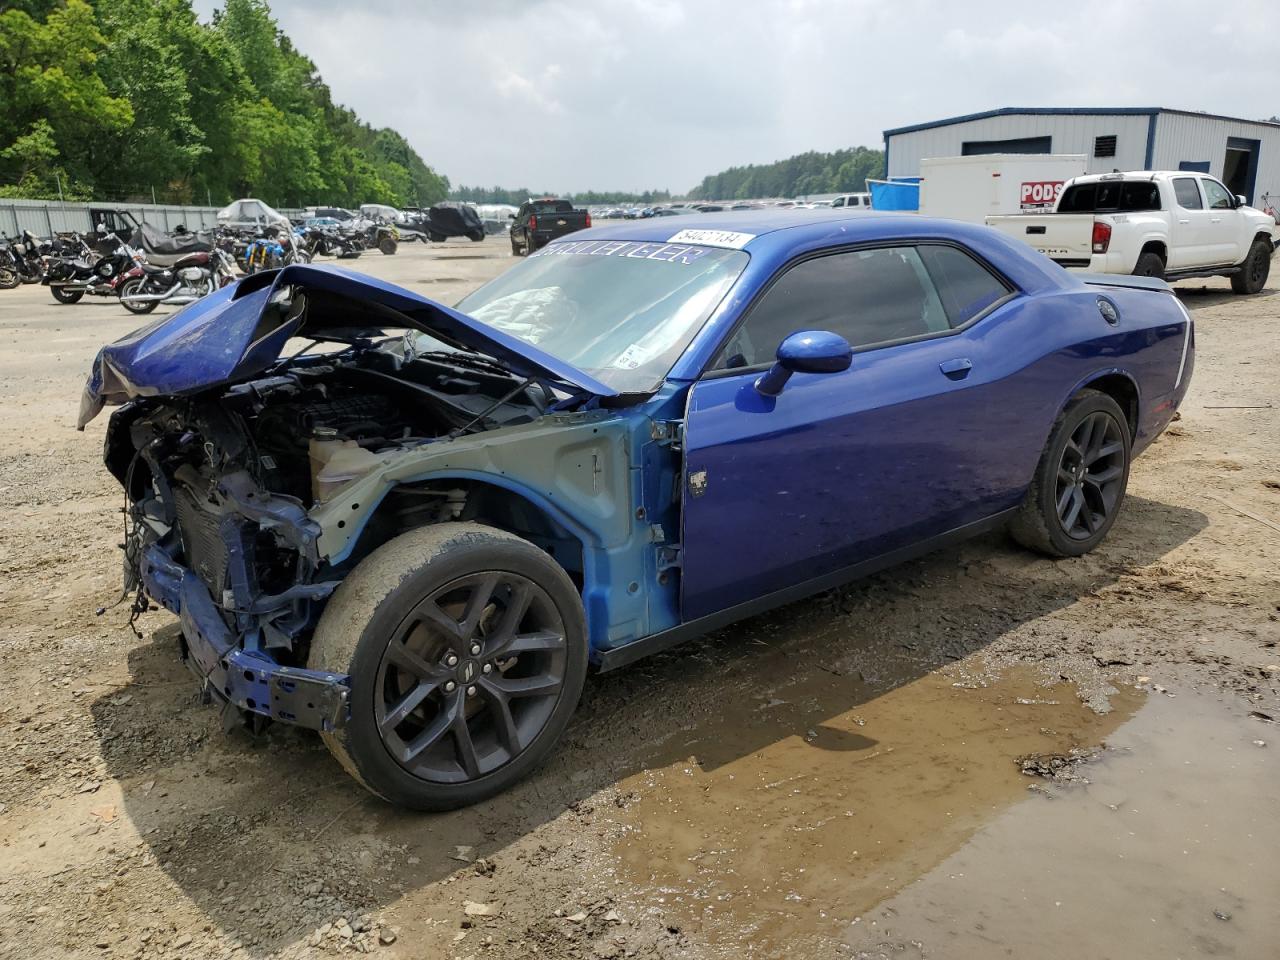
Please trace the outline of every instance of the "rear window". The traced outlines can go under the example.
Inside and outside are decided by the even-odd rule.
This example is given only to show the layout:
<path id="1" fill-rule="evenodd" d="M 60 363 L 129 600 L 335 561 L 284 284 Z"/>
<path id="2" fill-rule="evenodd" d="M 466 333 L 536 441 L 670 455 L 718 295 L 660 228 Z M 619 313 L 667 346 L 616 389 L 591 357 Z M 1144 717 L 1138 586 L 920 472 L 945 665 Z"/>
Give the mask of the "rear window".
<path id="1" fill-rule="evenodd" d="M 1131 212 L 1151 211 L 1161 209 L 1158 185 L 1150 181 L 1131 181 L 1113 180 L 1069 185 L 1064 191 L 1058 204 L 1058 213 Z"/>
<path id="2" fill-rule="evenodd" d="M 537 201 L 533 202 L 532 206 L 535 213 L 544 213 L 571 212 L 573 208 L 570 202 L 563 200 L 552 200 L 548 201 Z"/>

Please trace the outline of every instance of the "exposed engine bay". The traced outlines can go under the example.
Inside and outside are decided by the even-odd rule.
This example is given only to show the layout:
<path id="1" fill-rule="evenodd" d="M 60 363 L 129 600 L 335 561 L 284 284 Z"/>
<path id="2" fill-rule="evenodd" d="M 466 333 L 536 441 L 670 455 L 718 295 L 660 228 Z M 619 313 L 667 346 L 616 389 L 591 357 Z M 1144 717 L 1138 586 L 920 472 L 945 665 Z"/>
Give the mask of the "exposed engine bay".
<path id="1" fill-rule="evenodd" d="M 557 400 L 542 383 L 516 376 L 484 355 L 441 349 L 435 340 L 411 333 L 397 339 L 357 340 L 334 352 L 300 355 L 280 360 L 260 377 L 193 396 L 134 400 L 114 413 L 107 434 L 106 461 L 129 495 L 125 588 L 156 580 L 157 547 L 177 571 L 183 567 L 199 576 L 230 635 L 253 635 L 254 644 L 287 664 L 296 641 L 314 626 L 320 602 L 335 588 L 344 571 L 324 568 L 316 551 L 317 528 L 307 511 L 396 453 L 438 441 L 537 419 Z M 419 497 L 405 508 L 419 513 L 401 520 L 410 525 L 455 517 L 462 505 L 441 494 Z"/>

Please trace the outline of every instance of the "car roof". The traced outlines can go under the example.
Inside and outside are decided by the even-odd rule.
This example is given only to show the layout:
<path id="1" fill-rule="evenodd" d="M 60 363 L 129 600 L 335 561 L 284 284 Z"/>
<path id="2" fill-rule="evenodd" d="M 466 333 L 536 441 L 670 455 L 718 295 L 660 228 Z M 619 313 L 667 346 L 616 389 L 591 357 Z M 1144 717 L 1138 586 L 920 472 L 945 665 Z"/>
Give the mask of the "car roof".
<path id="1" fill-rule="evenodd" d="M 902 235 L 904 230 L 912 232 L 927 219 L 919 216 L 870 211 L 854 213 L 839 209 L 804 210 L 772 207 L 687 215 L 676 223 L 656 222 L 649 218 L 602 226 L 570 234 L 552 243 L 611 239 L 648 242 L 668 242 L 678 233 L 691 230 L 751 235 L 741 248 L 754 253 L 779 244 L 790 246 L 835 233 L 847 234 L 842 241 L 850 243 Z"/>

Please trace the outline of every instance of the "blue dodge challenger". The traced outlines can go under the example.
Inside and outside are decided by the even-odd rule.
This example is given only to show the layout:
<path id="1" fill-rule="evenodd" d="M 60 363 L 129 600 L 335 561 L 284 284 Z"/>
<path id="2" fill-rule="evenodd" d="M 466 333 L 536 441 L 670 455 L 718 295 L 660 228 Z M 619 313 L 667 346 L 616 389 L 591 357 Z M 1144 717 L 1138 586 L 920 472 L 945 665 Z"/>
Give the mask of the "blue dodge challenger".
<path id="1" fill-rule="evenodd" d="M 579 700 L 590 665 L 608 671 L 722 625 L 1004 524 L 1022 545 L 1055 557 L 1079 556 L 1101 542 L 1121 511 L 1131 462 L 1168 424 L 1187 389 L 1194 361 L 1192 318 L 1161 280 L 1070 275 L 1032 249 L 983 227 L 912 217 L 778 211 L 698 217 L 696 228 L 656 219 L 581 232 L 547 246 L 450 308 L 384 282 L 335 269 L 299 265 L 251 276 L 101 350 L 84 391 L 80 425 L 113 403 L 104 460 L 129 497 L 125 587 L 180 618 L 182 656 L 230 720 L 287 722 L 318 730 L 341 764 L 373 793 L 405 807 L 440 810 L 480 801 L 525 776 L 555 745 Z"/>

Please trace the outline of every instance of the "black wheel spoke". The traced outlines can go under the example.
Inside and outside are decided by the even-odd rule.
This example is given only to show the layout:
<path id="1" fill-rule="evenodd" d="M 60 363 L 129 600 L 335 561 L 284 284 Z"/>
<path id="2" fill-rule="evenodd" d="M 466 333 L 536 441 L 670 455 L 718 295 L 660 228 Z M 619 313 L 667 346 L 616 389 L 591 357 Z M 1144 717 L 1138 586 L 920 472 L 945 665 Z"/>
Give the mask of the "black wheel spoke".
<path id="1" fill-rule="evenodd" d="M 1058 516 L 1065 524 L 1066 511 L 1073 501 L 1075 492 L 1074 477 L 1072 477 L 1070 484 L 1064 488 L 1058 498 L 1056 507 Z"/>
<path id="2" fill-rule="evenodd" d="M 509 697 L 486 680 L 482 680 L 479 686 L 493 719 L 498 742 L 513 756 L 522 749 L 520 733 L 512 714 Z"/>
<path id="3" fill-rule="evenodd" d="M 564 649 L 565 639 L 561 634 L 548 631 L 542 631 L 533 633 L 520 634 L 512 637 L 502 650 L 502 656 L 517 656 L 525 653 L 548 652 L 558 651 Z"/>
<path id="4" fill-rule="evenodd" d="M 442 675 L 442 669 L 438 666 L 430 663 L 408 648 L 403 642 L 394 641 L 389 645 L 386 656 L 388 663 L 395 665 L 398 669 L 422 680 L 438 680 Z"/>
<path id="5" fill-rule="evenodd" d="M 410 619 L 418 623 L 422 623 L 437 629 L 447 637 L 451 646 L 459 647 L 467 638 L 460 623 L 440 608 L 434 597 L 427 599 L 417 606 L 410 615 Z"/>
<path id="6" fill-rule="evenodd" d="M 1084 461 L 1086 465 L 1090 465 L 1104 458 L 1109 457 L 1122 452 L 1123 448 L 1123 444 L 1120 440 L 1115 440 L 1110 442 L 1102 443 L 1095 449 L 1091 451 Z"/>
<path id="7" fill-rule="evenodd" d="M 469 778 L 473 779 L 480 775 L 480 763 L 476 748 L 472 738 L 465 708 L 459 707 L 456 711 L 451 729 L 454 737 L 459 763 Z"/>
<path id="8" fill-rule="evenodd" d="M 1079 517 L 1081 510 L 1085 507 L 1083 495 L 1078 488 L 1072 488 L 1069 505 L 1066 514 L 1062 517 L 1063 528 L 1069 532 L 1073 530 Z"/>
<path id="9" fill-rule="evenodd" d="M 531 586 L 526 582 L 512 584 L 500 618 L 485 640 L 486 656 L 506 655 L 512 643 L 516 638 L 520 625 L 528 611 L 532 596 Z"/>
<path id="10" fill-rule="evenodd" d="M 1100 490 L 1107 484 L 1119 479 L 1123 472 L 1123 467 L 1116 465 L 1094 473 L 1086 473 L 1083 478 L 1084 482 Z"/>
<path id="11" fill-rule="evenodd" d="M 425 750 L 439 742 L 445 734 L 453 728 L 457 715 L 461 713 L 461 697 L 454 696 L 419 735 L 403 745 L 403 750 L 397 751 L 403 763 L 410 763 Z"/>
<path id="12" fill-rule="evenodd" d="M 392 731 L 397 727 L 415 710 L 424 702 L 431 693 L 439 687 L 439 681 L 420 681 L 389 709 L 379 726 L 384 730 Z"/>
<path id="13" fill-rule="evenodd" d="M 549 696 L 559 692 L 562 682 L 559 677 L 544 675 L 512 678 L 499 675 L 490 677 L 487 681 L 500 693 L 510 698 Z"/>
<path id="14" fill-rule="evenodd" d="M 490 603 L 500 581 L 500 575 L 494 572 L 484 574 L 479 583 L 473 587 L 464 612 L 460 627 L 461 636 L 464 641 L 474 637 L 486 608 Z"/>
<path id="15" fill-rule="evenodd" d="M 1081 505 L 1080 514 L 1086 528 L 1090 534 L 1095 532 L 1100 522 L 1101 518 L 1095 515 L 1085 498 L 1082 494 L 1080 499 Z"/>

